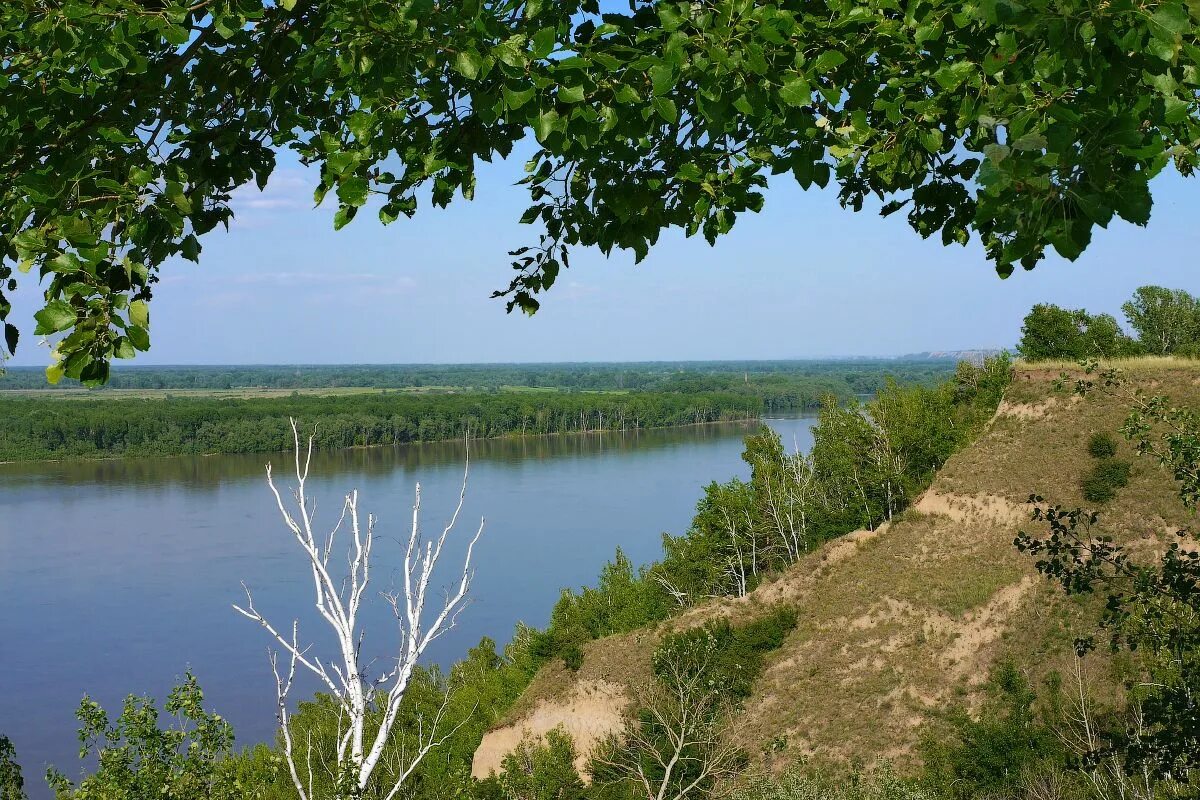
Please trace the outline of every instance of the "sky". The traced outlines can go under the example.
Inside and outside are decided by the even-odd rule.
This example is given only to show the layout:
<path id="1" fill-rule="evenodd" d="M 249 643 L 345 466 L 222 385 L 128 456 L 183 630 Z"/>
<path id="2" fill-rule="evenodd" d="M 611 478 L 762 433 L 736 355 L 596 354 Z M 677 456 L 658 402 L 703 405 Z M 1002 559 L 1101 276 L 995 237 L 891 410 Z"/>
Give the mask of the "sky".
<path id="1" fill-rule="evenodd" d="M 422 206 L 416 217 L 384 226 L 367 210 L 342 231 L 332 231 L 333 203 L 312 207 L 315 174 L 284 160 L 263 193 L 250 186 L 237 192 L 234 224 L 205 237 L 199 265 L 175 260 L 166 264 L 151 307 L 152 348 L 136 364 L 421 363 L 770 359 L 876 356 L 1015 345 L 1024 314 L 1038 301 L 1115 314 L 1137 286 L 1153 283 L 1200 293 L 1196 262 L 1200 231 L 1193 209 L 1195 187 L 1172 173 L 1154 185 L 1155 207 L 1148 229 L 1115 221 L 1074 264 L 1052 255 L 1034 270 L 1001 281 L 976 242 L 964 248 L 919 239 L 902 218 L 840 209 L 833 191 L 803 191 L 786 175 L 774 179 L 762 214 L 747 214 L 712 248 L 702 239 L 667 233 L 642 263 L 634 266 L 632 256 L 579 248 L 534 317 L 506 313 L 504 301 L 489 296 L 510 281 L 508 250 L 536 241 L 535 229 L 516 223 L 526 206 L 520 157 L 505 162 L 483 166 L 474 202 L 456 201 L 447 211 Z M 30 275 L 17 291 L 13 319 L 26 336 L 11 366 L 48 364 L 50 350 L 31 335 L 40 292 Z"/>

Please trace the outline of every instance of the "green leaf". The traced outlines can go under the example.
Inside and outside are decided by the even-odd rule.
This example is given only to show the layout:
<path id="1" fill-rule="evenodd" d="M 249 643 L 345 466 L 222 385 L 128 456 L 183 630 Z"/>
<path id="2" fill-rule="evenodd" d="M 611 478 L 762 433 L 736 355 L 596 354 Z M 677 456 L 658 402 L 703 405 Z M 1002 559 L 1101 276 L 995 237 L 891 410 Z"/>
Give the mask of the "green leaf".
<path id="1" fill-rule="evenodd" d="M 648 73 L 652 83 L 654 95 L 664 95 L 670 92 L 673 88 L 675 84 L 675 71 L 670 65 L 664 64 L 660 64 L 651 68 Z"/>
<path id="2" fill-rule="evenodd" d="M 129 303 L 129 308 L 128 315 L 130 323 L 145 328 L 149 326 L 149 311 L 148 304 L 143 300 L 134 300 Z"/>
<path id="3" fill-rule="evenodd" d="M 556 38 L 556 29 L 547 27 L 540 30 L 535 33 L 531 40 L 531 56 L 535 59 L 544 59 L 548 57 L 554 49 Z"/>
<path id="4" fill-rule="evenodd" d="M 147 351 L 150 347 L 150 341 L 148 331 L 143 327 L 136 325 L 132 325 L 127 329 L 126 334 L 133 347 L 141 351 Z"/>
<path id="5" fill-rule="evenodd" d="M 338 199 L 344 204 L 357 207 L 365 204 L 369 196 L 370 186 L 368 181 L 365 177 L 353 176 L 346 179 L 339 184 L 337 191 Z"/>
<path id="6" fill-rule="evenodd" d="M 1169 124 L 1176 124 L 1181 122 L 1188 118 L 1191 103 L 1173 95 L 1164 98 L 1165 115 L 1165 121 Z"/>
<path id="7" fill-rule="evenodd" d="M 136 355 L 136 350 L 132 343 L 128 337 L 121 337 L 117 339 L 114 354 L 115 357 L 121 359 L 133 359 Z"/>
<path id="8" fill-rule="evenodd" d="M 62 331 L 74 326 L 77 321 L 77 311 L 68 303 L 61 300 L 53 300 L 34 315 L 37 325 L 34 331 L 36 335 L 46 335 Z"/>
<path id="9" fill-rule="evenodd" d="M 153 171 L 148 168 L 135 167 L 130 170 L 129 177 L 131 183 L 136 187 L 140 188 L 148 185 L 153 178 Z"/>
<path id="10" fill-rule="evenodd" d="M 584 100 L 585 90 L 581 84 L 576 86 L 563 86 L 559 88 L 557 97 L 562 103 L 572 104 L 579 103 Z"/>
<path id="11" fill-rule="evenodd" d="M 453 63 L 454 70 L 464 77 L 470 80 L 477 78 L 483 63 L 482 56 L 473 50 L 465 49 L 458 52 L 455 56 Z"/>
<path id="12" fill-rule="evenodd" d="M 947 91 L 954 91 L 970 77 L 976 67 L 969 61 L 958 61 L 940 68 L 934 74 L 935 79 L 941 87 Z"/>
<path id="13" fill-rule="evenodd" d="M 674 101 L 667 97 L 655 97 L 652 102 L 654 108 L 662 119 L 669 123 L 673 123 L 677 121 L 678 117 L 678 111 Z"/>
<path id="14" fill-rule="evenodd" d="M 335 212 L 334 221 L 334 230 L 340 230 L 352 221 L 357 212 L 358 207 L 354 206 L 342 206 Z"/>
<path id="15" fill-rule="evenodd" d="M 943 135 L 941 131 L 936 129 L 923 131 L 921 137 L 921 141 L 924 148 L 931 153 L 936 153 L 941 150 L 943 142 Z"/>
<path id="16" fill-rule="evenodd" d="M 1021 151 L 1038 151 L 1046 149 L 1047 145 L 1047 140 L 1045 136 L 1039 133 L 1032 132 L 1026 134 L 1015 140 L 1012 144 L 1013 149 Z"/>
<path id="17" fill-rule="evenodd" d="M 5 340 L 7 351 L 11 355 L 16 353 L 19 337 L 19 332 L 17 328 L 10 323 L 4 323 Z"/>
<path id="18" fill-rule="evenodd" d="M 1160 5 L 1151 18 L 1152 22 L 1164 32 L 1173 36 L 1185 33 L 1191 26 L 1189 17 L 1182 3 L 1174 2 L 1168 2 Z"/>
<path id="19" fill-rule="evenodd" d="M 835 50 L 827 50 L 820 55 L 814 63 L 815 70 L 820 73 L 825 73 L 836 68 L 847 61 L 847 57 L 839 51 Z"/>
<path id="20" fill-rule="evenodd" d="M 516 110 L 522 107 L 536 95 L 536 89 L 532 87 L 520 90 L 515 90 L 506 86 L 503 90 L 503 95 L 505 103 L 508 109 L 512 110 Z"/>
<path id="21" fill-rule="evenodd" d="M 534 130 L 535 136 L 539 142 L 544 142 L 547 138 L 555 129 L 559 123 L 560 118 L 558 113 L 554 110 L 550 109 L 538 115 L 534 121 Z"/>
<path id="22" fill-rule="evenodd" d="M 46 367 L 45 372 L 47 382 L 52 385 L 57 385 L 61 380 L 64 375 L 64 369 L 61 363 L 55 363 Z"/>
<path id="23" fill-rule="evenodd" d="M 1116 213 L 1123 219 L 1134 224 L 1143 225 L 1148 224 L 1152 205 L 1152 199 L 1147 185 L 1143 184 L 1126 185 L 1124 190 L 1117 195 Z"/>
<path id="24" fill-rule="evenodd" d="M 993 143 L 984 146 L 982 150 L 988 162 L 994 165 L 998 165 L 1010 156 L 1011 150 L 1008 146 L 1001 144 Z"/>
<path id="25" fill-rule="evenodd" d="M 808 105 L 812 100 L 811 87 L 808 81 L 803 77 L 798 75 L 784 82 L 779 91 L 780 98 L 790 106 L 797 107 Z"/>

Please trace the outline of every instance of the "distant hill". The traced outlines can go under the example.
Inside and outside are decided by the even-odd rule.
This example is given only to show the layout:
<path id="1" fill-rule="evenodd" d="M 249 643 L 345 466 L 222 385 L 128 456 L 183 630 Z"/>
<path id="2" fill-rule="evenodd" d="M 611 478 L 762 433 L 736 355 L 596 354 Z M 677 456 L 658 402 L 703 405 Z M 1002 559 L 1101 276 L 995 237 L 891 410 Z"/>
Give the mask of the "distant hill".
<path id="1" fill-rule="evenodd" d="M 650 680 L 650 656 L 665 634 L 724 617 L 737 623 L 757 618 L 782 604 L 797 609 L 799 624 L 759 675 L 733 735 L 756 763 L 775 770 L 804 758 L 814 765 L 874 764 L 885 758 L 904 772 L 918 767 L 921 736 L 937 735 L 947 707 L 978 708 L 991 669 L 1008 658 L 1028 669 L 1035 686 L 1054 669 L 1065 671 L 1073 662 L 1073 639 L 1093 630 L 1097 606 L 1066 598 L 1059 587 L 1036 575 L 1033 560 L 1018 553 L 1012 543 L 1019 530 L 1030 526 L 1027 498 L 1035 491 L 1064 506 L 1084 505 L 1079 480 L 1091 463 L 1085 449 L 1092 432 L 1117 430 L 1128 411 L 1120 402 L 1098 395 L 1083 399 L 1053 387 L 1058 372 L 1018 367 L 1014 383 L 978 441 L 952 457 L 917 504 L 885 525 L 834 540 L 746 598 L 713 600 L 659 625 L 587 643 L 579 671 L 570 673 L 558 658 L 544 667 L 502 723 L 485 737 L 475 756 L 474 774 L 487 775 L 526 731 L 536 736 L 562 724 L 583 750 L 621 725 L 634 686 Z M 1170 475 L 1122 442 L 1120 449 L 1134 464 L 1131 481 L 1105 508 L 1096 533 L 1153 550 L 1186 521 Z M 1200 406 L 1200 366 L 1144 361 L 1131 368 L 1131 378 L 1184 406 Z M 1100 689 L 1114 687 L 1107 653 L 1093 653 L 1084 664 Z"/>
<path id="2" fill-rule="evenodd" d="M 984 359 L 997 355 L 1005 350 L 1002 348 L 979 348 L 977 349 L 930 351 L 899 356 L 897 360 L 905 361 L 936 360 L 968 361 L 972 363 L 982 363 Z"/>

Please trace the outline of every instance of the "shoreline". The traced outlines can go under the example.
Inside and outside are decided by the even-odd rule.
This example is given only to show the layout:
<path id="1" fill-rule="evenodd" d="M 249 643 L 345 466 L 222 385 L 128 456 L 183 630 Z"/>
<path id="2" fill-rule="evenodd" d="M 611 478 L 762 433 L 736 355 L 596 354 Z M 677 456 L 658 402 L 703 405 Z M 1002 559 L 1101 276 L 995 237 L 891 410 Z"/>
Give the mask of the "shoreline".
<path id="1" fill-rule="evenodd" d="M 644 431 L 658 431 L 731 424 L 761 423 L 776 419 L 792 419 L 815 415 L 819 409 L 801 409 L 794 410 L 794 416 L 782 415 L 775 411 L 771 416 L 762 415 L 732 419 L 619 429 L 593 429 L 543 433 L 524 433 L 511 431 L 494 436 L 480 437 L 470 437 L 467 441 L 495 441 L 507 439 L 562 437 L 602 434 L 626 434 Z M 227 452 L 222 451 L 198 453 L 135 454 L 84 456 L 42 459 L 0 460 L 0 467 L 21 464 L 39 465 L 75 463 L 90 463 L 144 459 L 206 458 L 221 456 L 239 456 L 261 454 L 268 455 L 291 452 L 288 450 L 247 450 Z M 331 448 L 315 448 L 313 452 L 331 452 L 403 447 L 413 445 L 443 444 L 458 441 L 454 439 L 413 440 L 396 443 L 383 443 Z"/>

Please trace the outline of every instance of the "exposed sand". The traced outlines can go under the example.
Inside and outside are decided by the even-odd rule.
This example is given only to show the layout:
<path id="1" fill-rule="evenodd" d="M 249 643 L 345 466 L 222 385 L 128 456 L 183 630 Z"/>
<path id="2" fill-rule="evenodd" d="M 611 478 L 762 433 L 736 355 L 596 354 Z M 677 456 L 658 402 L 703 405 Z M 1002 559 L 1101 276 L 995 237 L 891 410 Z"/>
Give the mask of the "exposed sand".
<path id="1" fill-rule="evenodd" d="M 609 735 L 620 731 L 624 725 L 624 713 L 629 701 L 623 687 L 604 681 L 581 681 L 575 685 L 572 696 L 566 701 L 542 701 L 532 712 L 518 723 L 498 728 L 487 733 L 475 753 L 472 766 L 472 776 L 480 780 L 500 770 L 504 757 L 515 749 L 525 737 L 541 739 L 550 731 L 560 727 L 570 735 L 578 753 L 574 764 L 586 780 L 586 768 L 589 756 L 595 745 Z"/>

